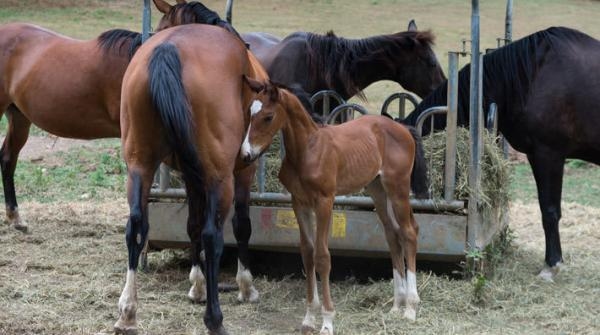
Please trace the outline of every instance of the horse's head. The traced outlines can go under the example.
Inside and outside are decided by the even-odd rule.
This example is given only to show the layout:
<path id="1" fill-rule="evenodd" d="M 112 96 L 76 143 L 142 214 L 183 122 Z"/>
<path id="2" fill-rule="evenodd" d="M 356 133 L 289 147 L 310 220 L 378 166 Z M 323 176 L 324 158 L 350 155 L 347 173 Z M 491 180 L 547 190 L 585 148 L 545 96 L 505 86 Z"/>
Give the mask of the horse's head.
<path id="1" fill-rule="evenodd" d="M 395 34 L 398 42 L 402 51 L 395 56 L 405 59 L 400 62 L 394 62 L 403 66 L 396 68 L 395 79 L 401 86 L 423 98 L 430 94 L 431 92 L 446 80 L 444 73 L 432 48 L 434 37 L 432 33 L 428 31 L 418 31 L 414 20 L 411 20 L 406 32 Z"/>
<path id="2" fill-rule="evenodd" d="M 185 0 L 177 0 L 177 3 L 175 5 L 171 5 L 163 0 L 153 0 L 154 3 L 159 12 L 164 14 L 160 20 L 156 29 L 156 31 L 160 31 L 171 27 L 192 22 L 185 22 L 185 16 L 183 12 L 184 5 L 187 3 Z"/>
<path id="3" fill-rule="evenodd" d="M 284 91 L 280 89 L 274 84 L 269 81 L 265 83 L 256 80 L 244 75 L 244 83 L 255 93 L 250 108 L 250 122 L 247 133 L 241 148 L 240 154 L 242 159 L 247 162 L 251 162 L 258 158 L 261 154 L 267 150 L 276 134 L 284 125 L 287 119 L 284 102 L 286 98 Z"/>

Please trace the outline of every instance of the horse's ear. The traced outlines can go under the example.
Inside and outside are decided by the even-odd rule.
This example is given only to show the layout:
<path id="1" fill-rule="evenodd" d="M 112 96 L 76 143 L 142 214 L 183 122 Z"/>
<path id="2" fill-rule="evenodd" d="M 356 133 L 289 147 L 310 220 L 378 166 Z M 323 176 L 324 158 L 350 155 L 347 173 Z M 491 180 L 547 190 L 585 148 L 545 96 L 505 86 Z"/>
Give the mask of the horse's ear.
<path id="1" fill-rule="evenodd" d="M 165 14 L 169 13 L 172 7 L 172 6 L 167 3 L 166 1 L 162 0 L 153 0 L 154 3 L 156 7 L 161 13 Z"/>
<path id="2" fill-rule="evenodd" d="M 279 100 L 279 91 L 278 84 L 273 82 L 269 79 L 268 83 L 265 88 L 266 91 L 269 97 L 270 101 L 275 102 Z"/>
<path id="3" fill-rule="evenodd" d="M 418 29 L 416 23 L 414 19 L 413 19 L 409 22 L 408 26 L 407 31 L 411 32 L 415 32 L 419 30 Z"/>
<path id="4" fill-rule="evenodd" d="M 245 75 L 243 75 L 243 79 L 244 83 L 248 85 L 248 86 L 253 92 L 258 93 L 265 89 L 265 85 L 261 82 Z"/>
<path id="5" fill-rule="evenodd" d="M 187 3 L 186 0 L 176 0 L 176 3 L 179 4 L 183 4 Z"/>

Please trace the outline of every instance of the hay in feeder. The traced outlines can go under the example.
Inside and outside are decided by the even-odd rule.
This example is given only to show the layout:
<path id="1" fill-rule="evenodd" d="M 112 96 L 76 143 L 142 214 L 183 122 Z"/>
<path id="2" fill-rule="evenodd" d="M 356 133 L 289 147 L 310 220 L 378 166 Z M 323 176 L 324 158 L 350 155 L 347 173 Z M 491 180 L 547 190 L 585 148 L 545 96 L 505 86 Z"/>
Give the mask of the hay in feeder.
<path id="1" fill-rule="evenodd" d="M 485 208 L 498 208 L 506 205 L 508 201 L 510 177 L 510 165 L 498 143 L 498 138 L 484 130 L 484 139 L 483 155 L 481 163 L 482 173 L 482 182 L 479 196 Z M 423 137 L 423 145 L 429 169 L 430 192 L 433 199 L 444 199 L 444 174 L 446 143 L 446 131 L 441 131 Z M 455 199 L 467 200 L 471 191 L 468 182 L 470 149 L 469 140 L 469 130 L 460 126 L 457 130 L 456 179 Z"/>

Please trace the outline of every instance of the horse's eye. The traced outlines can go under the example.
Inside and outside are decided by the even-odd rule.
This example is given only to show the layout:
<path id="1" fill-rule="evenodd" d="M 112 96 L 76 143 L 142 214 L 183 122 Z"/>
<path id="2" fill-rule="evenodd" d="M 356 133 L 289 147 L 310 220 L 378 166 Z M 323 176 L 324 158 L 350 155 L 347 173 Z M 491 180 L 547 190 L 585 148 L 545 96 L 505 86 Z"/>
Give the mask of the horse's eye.
<path id="1" fill-rule="evenodd" d="M 273 118 L 273 116 L 271 115 L 269 115 L 265 117 L 264 120 L 265 123 L 269 123 L 272 122 Z"/>

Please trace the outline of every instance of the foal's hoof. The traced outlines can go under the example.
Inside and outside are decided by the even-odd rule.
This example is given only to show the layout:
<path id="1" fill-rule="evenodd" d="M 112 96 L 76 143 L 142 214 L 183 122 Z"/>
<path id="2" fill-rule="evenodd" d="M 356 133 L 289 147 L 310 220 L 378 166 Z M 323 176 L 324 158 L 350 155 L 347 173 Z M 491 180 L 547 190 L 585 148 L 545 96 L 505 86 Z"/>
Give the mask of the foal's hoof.
<path id="1" fill-rule="evenodd" d="M 193 285 L 188 293 L 188 297 L 192 303 L 195 303 L 200 304 L 205 303 L 207 298 L 207 294 L 203 286 L 199 287 L 195 285 L 194 286 Z"/>
<path id="2" fill-rule="evenodd" d="M 238 301 L 241 303 L 248 303 L 246 302 L 253 303 L 258 302 L 259 298 L 259 294 L 257 290 L 253 287 L 255 286 L 250 286 L 247 290 L 243 291 L 241 286 L 240 285 L 240 290 L 238 294 Z"/>
<path id="3" fill-rule="evenodd" d="M 416 319 L 416 315 L 417 313 L 415 309 L 407 307 L 404 312 L 404 318 L 405 318 L 411 321 L 415 321 Z"/>
<path id="4" fill-rule="evenodd" d="M 334 334 L 332 329 L 325 327 L 323 327 L 320 332 L 319 335 L 332 335 Z"/>
<path id="5" fill-rule="evenodd" d="M 545 266 L 538 275 L 538 277 L 545 281 L 550 283 L 554 282 L 554 278 L 559 272 L 562 265 L 561 263 L 557 263 L 554 267 Z"/>

